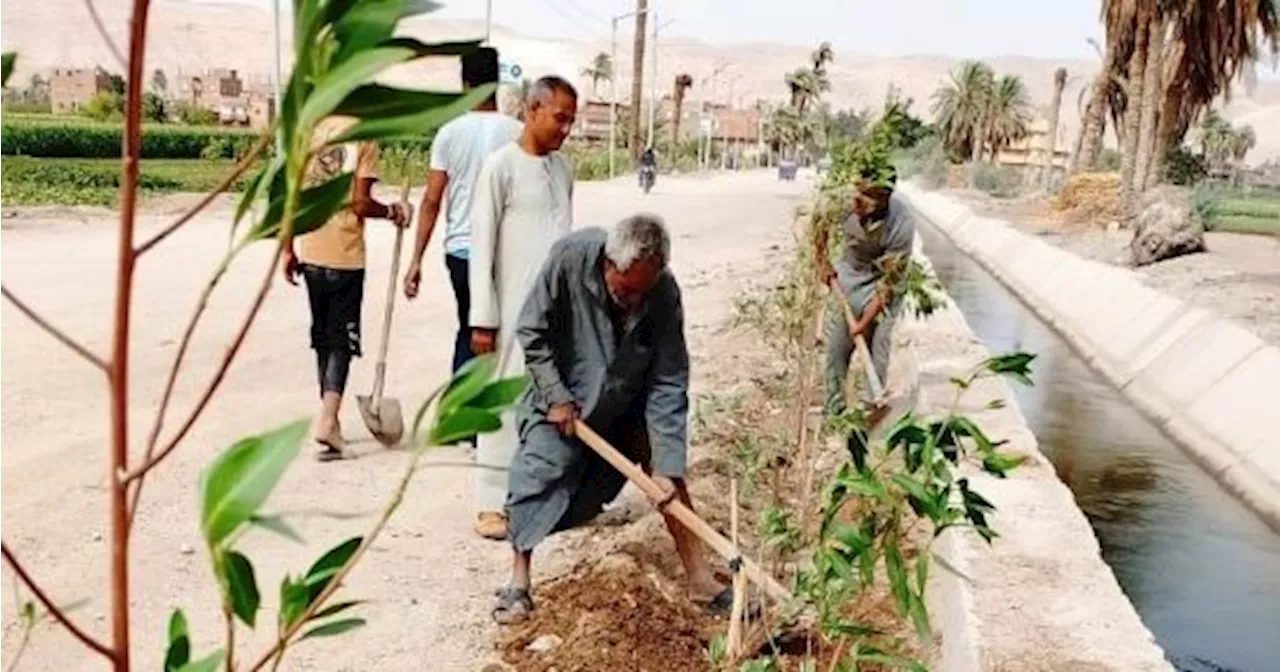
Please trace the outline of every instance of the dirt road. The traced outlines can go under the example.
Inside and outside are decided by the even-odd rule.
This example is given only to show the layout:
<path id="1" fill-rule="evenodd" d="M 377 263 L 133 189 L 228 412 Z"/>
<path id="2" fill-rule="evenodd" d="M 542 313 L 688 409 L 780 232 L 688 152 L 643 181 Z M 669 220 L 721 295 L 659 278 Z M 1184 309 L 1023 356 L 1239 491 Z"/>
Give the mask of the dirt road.
<path id="1" fill-rule="evenodd" d="M 2 355 L 4 539 L 59 602 L 89 601 L 72 615 L 91 632 L 107 638 L 104 385 L 100 376 L 5 305 Z M 503 580 L 508 558 L 503 544 L 482 542 L 470 533 L 470 473 L 463 468 L 441 467 L 423 470 L 386 534 L 354 574 L 343 596 L 371 600 L 359 608 L 370 624 L 362 631 L 330 640 L 309 641 L 292 652 L 287 669 L 354 670 L 471 670 L 490 656 L 489 593 Z M 313 412 L 313 357 L 306 347 L 307 308 L 302 290 L 277 284 L 220 394 L 182 447 L 148 483 L 133 542 L 134 656 L 139 670 L 160 664 L 167 616 L 175 605 L 186 609 L 197 655 L 221 645 L 216 593 L 198 532 L 196 498 L 199 471 L 215 452 L 238 438 Z M 779 183 L 768 173 L 709 178 L 663 178 L 646 198 L 630 179 L 578 185 L 574 210 L 578 227 L 606 225 L 641 209 L 660 213 L 673 231 L 673 266 L 683 286 L 696 378 L 704 385 L 725 353 L 707 352 L 705 335 L 728 319 L 732 299 L 748 283 L 782 262 L 792 212 L 807 182 Z M 352 403 L 343 412 L 344 430 L 359 459 L 327 464 L 300 458 L 266 509 L 288 515 L 308 542 L 302 546 L 254 531 L 240 545 L 255 562 L 266 614 L 273 614 L 281 575 L 302 572 L 323 550 L 367 528 L 401 471 L 405 455 L 382 450 L 365 431 Z M 48 213 L 5 219 L 3 238 L 3 283 L 94 350 L 105 352 L 112 295 L 114 229 L 105 217 Z M 132 445 L 142 443 L 182 324 L 227 239 L 229 212 L 225 206 L 204 216 L 140 262 L 133 328 Z M 455 324 L 452 301 L 438 244 L 429 252 L 423 297 L 398 309 L 390 356 L 389 390 L 408 405 L 419 402 L 446 375 Z M 182 417 L 217 360 L 268 260 L 266 246 L 247 255 L 215 295 L 176 397 L 173 416 Z M 101 663 L 55 626 L 38 627 L 21 669 L 58 670 L 101 669 Z M 375 221 L 371 226 L 365 315 L 366 351 L 373 353 L 389 258 L 391 231 Z M 275 632 L 269 620 L 237 647 L 240 660 L 263 649 Z M 350 392 L 367 390 L 372 376 L 371 356 L 354 368 Z M 18 628 L 6 628 L 2 645 L 6 663 L 18 645 Z M 2 613 L 7 627 L 16 614 L 13 593 L 5 586 Z M 428 459 L 466 460 L 462 450 L 444 450 Z M 153 230 L 169 218 L 150 213 L 143 228 Z"/>

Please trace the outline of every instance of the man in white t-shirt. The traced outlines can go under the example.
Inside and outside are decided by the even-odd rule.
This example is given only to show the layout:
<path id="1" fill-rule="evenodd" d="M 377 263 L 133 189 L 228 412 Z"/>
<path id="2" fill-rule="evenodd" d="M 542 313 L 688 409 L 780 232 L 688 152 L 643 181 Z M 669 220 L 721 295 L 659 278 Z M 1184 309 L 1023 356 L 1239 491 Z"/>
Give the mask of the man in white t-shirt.
<path id="1" fill-rule="evenodd" d="M 492 152 L 518 138 L 522 127 L 519 121 L 497 111 L 496 94 L 479 105 L 475 110 L 450 121 L 439 130 L 433 141 L 426 189 L 420 210 L 414 253 L 404 280 L 404 293 L 411 300 L 418 295 L 421 279 L 421 262 L 443 205 L 445 212 L 445 260 L 457 305 L 458 330 L 453 351 L 452 368 L 454 373 L 473 356 L 468 318 L 470 307 L 469 275 L 470 239 L 469 221 L 476 181 L 485 158 Z M 464 90 L 499 81 L 498 53 L 493 48 L 482 48 L 462 58 L 462 75 Z"/>

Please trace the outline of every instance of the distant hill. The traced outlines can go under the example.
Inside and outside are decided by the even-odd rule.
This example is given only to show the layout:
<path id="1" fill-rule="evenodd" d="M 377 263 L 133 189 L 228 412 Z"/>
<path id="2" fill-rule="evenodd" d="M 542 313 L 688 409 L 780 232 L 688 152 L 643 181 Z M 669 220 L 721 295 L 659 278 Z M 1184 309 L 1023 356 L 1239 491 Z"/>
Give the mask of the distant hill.
<path id="1" fill-rule="evenodd" d="M 160 0 L 152 4 L 147 70 L 196 71 L 215 66 L 235 68 L 251 75 L 264 76 L 270 71 L 270 14 L 262 8 Z M 783 74 L 806 62 L 812 46 L 754 43 L 715 46 L 689 37 L 662 40 L 657 81 L 659 95 L 669 93 L 676 73 L 690 73 L 696 84 L 687 96 L 693 102 L 711 98 L 748 104 L 758 99 L 780 100 L 786 97 Z M 59 66 L 99 65 L 119 71 L 86 14 L 82 0 L 2 0 L 0 23 L 4 49 L 21 52 L 15 82 Z M 932 55 L 885 57 L 838 51 L 831 69 L 832 90 L 826 99 L 836 108 L 877 108 L 891 85 L 915 102 L 914 111 L 927 118 L 929 98 L 958 59 Z M 590 83 L 578 73 L 594 54 L 609 50 L 608 42 L 528 36 L 508 27 L 494 26 L 493 41 L 505 58 L 519 63 L 528 78 L 554 72 L 572 79 L 590 96 Z M 986 60 L 999 72 L 1022 76 L 1038 106 L 1049 104 L 1054 69 L 1061 66 L 1069 72 L 1062 113 L 1065 137 L 1073 137 L 1078 126 L 1080 93 L 1098 68 L 1097 62 L 1008 56 Z M 1280 81 L 1260 81 L 1251 93 L 1241 89 L 1226 110 L 1226 116 L 1253 124 L 1259 145 L 1249 157 L 1252 164 L 1280 156 Z M 398 69 L 388 79 L 422 88 L 458 86 L 457 66 L 446 59 Z M 426 39 L 482 37 L 483 24 L 475 21 L 438 20 L 428 16 L 405 23 L 404 32 Z M 128 4 L 122 0 L 97 0 L 109 30 L 123 49 L 125 42 Z M 623 97 L 630 91 L 630 41 L 624 38 L 619 44 L 618 90 Z M 723 65 L 724 71 L 714 82 L 705 79 Z M 607 82 L 599 94 L 607 95 Z"/>

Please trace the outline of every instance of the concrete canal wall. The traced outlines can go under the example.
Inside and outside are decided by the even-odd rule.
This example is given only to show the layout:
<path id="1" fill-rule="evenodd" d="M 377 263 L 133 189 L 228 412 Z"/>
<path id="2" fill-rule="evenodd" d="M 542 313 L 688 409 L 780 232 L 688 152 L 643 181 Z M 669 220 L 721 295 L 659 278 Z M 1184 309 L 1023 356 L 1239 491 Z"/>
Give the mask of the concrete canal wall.
<path id="1" fill-rule="evenodd" d="M 898 188 L 896 197 L 925 219 L 1018 296 L 1041 318 L 1050 324 L 1149 419 L 1182 446 L 1205 469 L 1274 528 L 1280 531 L 1280 349 L 1269 345 L 1235 323 L 1144 285 L 1138 273 L 1082 258 L 1019 231 L 1003 221 L 979 216 L 950 198 L 906 184 Z"/>

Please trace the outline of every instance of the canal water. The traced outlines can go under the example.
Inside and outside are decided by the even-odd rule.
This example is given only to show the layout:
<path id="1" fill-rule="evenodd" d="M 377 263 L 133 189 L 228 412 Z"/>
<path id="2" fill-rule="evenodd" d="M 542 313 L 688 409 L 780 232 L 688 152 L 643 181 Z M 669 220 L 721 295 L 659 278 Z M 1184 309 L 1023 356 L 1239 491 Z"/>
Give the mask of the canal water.
<path id="1" fill-rule="evenodd" d="M 918 228 L 925 249 L 940 279 L 979 338 L 992 352 L 1019 349 L 1035 353 L 1034 387 L 1012 386 L 1018 403 L 1043 452 L 1051 461 L 1093 526 L 1107 564 L 1174 666 L 1185 672 L 1280 672 L 1280 537 L 1232 497 L 1076 355 L 1072 348 L 987 272 L 926 223 Z"/>

